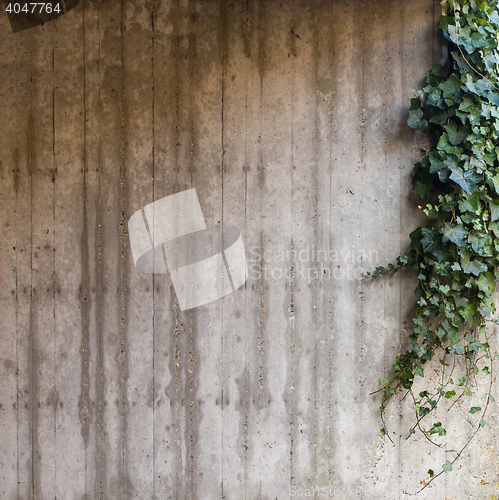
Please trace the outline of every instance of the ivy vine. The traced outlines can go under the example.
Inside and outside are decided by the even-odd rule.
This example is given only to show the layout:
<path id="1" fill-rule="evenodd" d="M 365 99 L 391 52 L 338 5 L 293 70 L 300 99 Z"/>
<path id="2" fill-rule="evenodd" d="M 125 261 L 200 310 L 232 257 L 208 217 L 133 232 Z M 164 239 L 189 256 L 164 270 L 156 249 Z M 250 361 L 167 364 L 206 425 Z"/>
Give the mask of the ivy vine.
<path id="1" fill-rule="evenodd" d="M 492 295 L 499 275 L 499 0 L 482 1 L 470 0 L 444 1 L 440 27 L 448 42 L 449 58 L 444 65 L 436 64 L 426 76 L 426 86 L 414 93 L 409 112 L 408 125 L 413 128 L 429 130 L 437 145 L 429 151 L 420 150 L 421 160 L 414 167 L 413 187 L 425 201 L 420 207 L 427 221 L 410 234 L 410 253 L 396 259 L 396 265 L 380 266 L 366 276 L 372 278 L 393 273 L 404 267 L 417 273 L 415 313 L 406 351 L 396 357 L 392 375 L 379 380 L 384 397 L 381 406 L 382 425 L 381 434 L 389 437 L 384 417 L 387 404 L 402 390 L 411 397 L 415 414 L 415 424 L 410 428 L 408 437 L 419 431 L 429 441 L 439 447 L 438 436 L 445 436 L 447 432 L 441 422 L 426 424 L 433 421 L 440 402 L 467 403 L 475 426 L 469 438 L 460 450 L 446 450 L 453 454 L 436 474 L 431 468 L 422 490 L 443 473 L 448 472 L 480 429 L 486 425 L 485 417 L 490 403 L 495 401 L 490 391 L 494 380 L 493 361 L 499 354 L 491 349 L 490 340 L 495 334 L 492 315 L 496 310 Z M 440 361 L 440 375 L 433 385 L 434 390 L 414 391 L 415 377 L 425 377 L 425 369 L 435 357 Z M 490 376 L 480 407 L 471 404 L 478 396 L 478 376 Z"/>

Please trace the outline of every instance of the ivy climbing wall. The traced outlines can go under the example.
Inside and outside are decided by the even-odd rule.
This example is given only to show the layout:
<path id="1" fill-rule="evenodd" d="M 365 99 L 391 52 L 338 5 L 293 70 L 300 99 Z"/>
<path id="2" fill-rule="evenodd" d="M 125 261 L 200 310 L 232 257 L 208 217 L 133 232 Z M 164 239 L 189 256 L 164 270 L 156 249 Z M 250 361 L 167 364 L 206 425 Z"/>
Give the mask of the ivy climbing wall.
<path id="1" fill-rule="evenodd" d="M 425 73 L 447 53 L 437 30 L 441 9 L 438 1 L 171 0 L 105 2 L 82 0 L 72 11 L 46 24 L 13 34 L 5 11 L 0 16 L 0 382 L 0 499 L 219 499 L 278 500 L 319 494 L 333 498 L 407 498 L 423 485 L 428 468 L 438 469 L 473 429 L 466 413 L 439 411 L 448 433 L 441 449 L 416 436 L 406 439 L 414 414 L 408 400 L 387 410 L 388 437 L 380 436 L 379 394 L 370 396 L 404 347 L 412 316 L 414 276 L 401 272 L 391 278 L 365 282 L 360 275 L 390 261 L 408 249 L 408 233 L 419 224 L 418 195 L 411 192 L 411 173 L 420 148 L 429 146 L 429 138 L 405 125 L 412 88 L 421 88 Z M 134 265 L 127 228 L 130 216 L 152 202 L 194 187 L 207 225 L 238 227 L 245 245 L 249 275 L 244 286 L 222 299 L 188 310 L 180 310 L 170 274 L 142 274 Z M 490 424 L 458 464 L 421 495 L 434 499 L 492 498 L 499 493 L 497 459 L 497 407 L 492 405 Z"/>

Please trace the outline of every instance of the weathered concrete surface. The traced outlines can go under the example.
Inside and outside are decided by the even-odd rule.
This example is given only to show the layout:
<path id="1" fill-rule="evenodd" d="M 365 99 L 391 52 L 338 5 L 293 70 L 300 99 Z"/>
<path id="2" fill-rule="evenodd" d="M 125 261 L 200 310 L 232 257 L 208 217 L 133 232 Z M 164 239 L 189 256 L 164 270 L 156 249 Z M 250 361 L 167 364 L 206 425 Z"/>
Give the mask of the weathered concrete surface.
<path id="1" fill-rule="evenodd" d="M 298 489 L 332 485 L 332 498 L 369 497 L 400 499 L 417 490 L 430 467 L 438 471 L 448 455 L 444 449 L 456 449 L 471 431 L 464 406 L 460 417 L 441 412 L 450 434 L 441 450 L 420 439 L 405 440 L 413 416 L 408 401 L 390 410 L 387 419 L 394 444 L 379 435 L 378 397 L 370 395 L 400 349 L 411 315 L 413 281 L 407 274 L 364 284 L 359 273 L 392 260 L 407 248 L 407 233 L 417 225 L 417 199 L 409 194 L 412 166 L 425 139 L 404 125 L 411 89 L 421 85 L 425 72 L 443 55 L 436 28 L 441 7 L 434 0 L 396 1 L 203 1 L 199 0 L 102 2 L 81 0 L 77 8 L 48 25 L 12 35 L 5 13 L 0 16 L 0 124 L 0 288 L 0 499 L 289 499 Z M 208 224 L 232 225 L 242 231 L 251 273 L 245 287 L 219 301 L 180 313 L 169 276 L 137 273 L 129 250 L 126 222 L 130 215 L 153 200 L 195 186 Z M 489 424 L 453 473 L 441 478 L 431 499 L 497 498 L 498 489 L 496 406 Z"/>

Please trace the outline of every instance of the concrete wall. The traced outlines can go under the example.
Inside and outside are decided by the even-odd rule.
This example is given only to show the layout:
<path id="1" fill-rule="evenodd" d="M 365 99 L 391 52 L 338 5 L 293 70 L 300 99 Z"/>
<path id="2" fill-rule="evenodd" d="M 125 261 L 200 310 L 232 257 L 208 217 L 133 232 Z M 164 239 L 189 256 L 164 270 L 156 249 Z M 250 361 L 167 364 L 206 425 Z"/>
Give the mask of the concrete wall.
<path id="1" fill-rule="evenodd" d="M 413 416 L 408 400 L 390 409 L 386 418 L 394 444 L 380 436 L 379 396 L 369 396 L 401 350 L 411 316 L 415 281 L 407 274 L 367 283 L 359 279 L 360 273 L 392 260 L 407 248 L 408 234 L 418 223 L 417 198 L 409 192 L 412 167 L 427 139 L 405 126 L 411 89 L 421 86 L 425 72 L 443 56 L 437 29 L 440 7 L 437 1 L 307 0 L 188 0 L 114 1 L 80 0 L 79 6 L 54 22 L 12 35 L 5 12 L 0 17 L 0 208 L 1 315 L 0 320 L 0 493 L 1 499 L 288 499 L 301 488 L 331 485 L 333 498 L 368 497 L 399 499 L 420 487 L 429 467 L 437 471 L 472 430 L 466 406 L 458 416 L 440 412 L 449 434 L 442 449 L 433 447 L 421 438 L 406 439 Z M 133 264 L 127 232 L 127 218 L 149 202 L 195 186 L 208 224 L 234 226 L 242 231 L 251 272 L 245 287 L 221 300 L 181 313 L 169 275 L 141 275 Z M 498 498 L 496 406 L 489 425 L 452 473 L 440 478 L 432 499 Z"/>

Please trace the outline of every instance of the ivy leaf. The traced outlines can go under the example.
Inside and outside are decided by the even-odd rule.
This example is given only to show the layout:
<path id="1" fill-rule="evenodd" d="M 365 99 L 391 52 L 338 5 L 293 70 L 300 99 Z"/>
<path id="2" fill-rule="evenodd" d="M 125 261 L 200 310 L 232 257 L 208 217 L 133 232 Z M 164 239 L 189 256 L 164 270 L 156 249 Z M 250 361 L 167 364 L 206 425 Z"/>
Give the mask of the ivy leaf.
<path id="1" fill-rule="evenodd" d="M 425 198 L 434 188 L 433 180 L 434 176 L 428 174 L 428 171 L 425 165 L 424 166 L 422 161 L 415 164 L 414 171 L 413 185 L 415 190 L 420 194 L 421 198 Z"/>
<path id="2" fill-rule="evenodd" d="M 456 146 L 462 143 L 462 141 L 466 138 L 468 134 L 468 130 L 466 126 L 459 127 L 455 122 L 452 122 L 448 125 L 444 127 L 448 134 L 449 141 L 452 145 Z"/>
<path id="3" fill-rule="evenodd" d="M 422 232 L 423 238 L 422 236 L 421 242 L 423 246 L 423 252 L 430 252 L 438 247 L 439 241 L 438 237 L 434 233 L 433 231 L 427 228 L 422 228 Z"/>
<path id="4" fill-rule="evenodd" d="M 475 191 L 474 191 L 472 195 L 466 196 L 461 200 L 459 200 L 458 205 L 460 210 L 464 212 L 468 211 L 473 213 L 474 218 L 476 217 L 476 213 L 480 206 L 480 193 Z"/>
<path id="5" fill-rule="evenodd" d="M 486 293 L 493 292 L 495 291 L 495 281 L 493 278 L 493 273 L 489 272 L 485 274 L 481 274 L 477 280 L 476 279 L 476 283 L 480 290 Z"/>
<path id="6" fill-rule="evenodd" d="M 499 200 L 491 200 L 490 203 L 491 221 L 495 221 L 499 219 Z"/>
<path id="7" fill-rule="evenodd" d="M 489 14 L 489 21 L 497 25 L 499 24 L 499 15 L 498 11 L 494 10 Z"/>
<path id="8" fill-rule="evenodd" d="M 380 378 L 378 382 L 380 386 L 386 387 L 388 386 L 390 382 L 388 377 L 385 377 L 381 379 Z"/>
<path id="9" fill-rule="evenodd" d="M 484 92 L 483 94 L 488 100 L 494 104 L 494 105 L 499 106 L 499 93 L 490 91 L 491 92 Z"/>
<path id="10" fill-rule="evenodd" d="M 483 178 L 475 172 L 471 171 L 464 171 L 459 167 L 453 169 L 450 179 L 457 183 L 461 188 L 469 194 L 472 194 L 475 188 L 477 182 L 478 182 Z"/>
<path id="11" fill-rule="evenodd" d="M 419 247 L 422 234 L 422 231 L 420 227 L 419 227 L 412 231 L 409 235 L 409 236 L 411 240 L 411 249 L 415 249 L 415 248 Z"/>
<path id="12" fill-rule="evenodd" d="M 499 224 L 498 222 L 494 222 L 490 224 L 489 223 L 488 229 L 493 232 L 497 239 L 498 237 L 499 239 Z"/>
<path id="13" fill-rule="evenodd" d="M 480 307 L 478 309 L 480 313 L 484 316 L 490 316 L 490 314 L 496 310 L 495 305 L 491 296 L 485 297 L 487 298 L 482 299 L 482 303 Z M 494 285 L 495 287 L 495 283 L 494 281 Z"/>
<path id="14" fill-rule="evenodd" d="M 494 152 L 492 153 L 487 153 L 483 155 L 483 159 L 484 159 L 487 165 L 492 166 L 494 165 L 494 161 L 496 160 L 497 156 L 498 155 Z"/>
<path id="15" fill-rule="evenodd" d="M 412 348 L 412 350 L 417 356 L 421 358 L 426 353 L 426 349 L 423 345 L 419 346 L 417 345 Z M 422 367 L 416 367 L 415 372 L 415 374 L 423 377 L 424 373 Z M 423 373 L 423 375 L 420 374 Z"/>
<path id="16" fill-rule="evenodd" d="M 453 73 L 448 79 L 443 82 L 439 84 L 439 88 L 443 91 L 443 96 L 448 97 L 453 95 L 461 89 L 462 83 L 460 79 Z"/>
<path id="17" fill-rule="evenodd" d="M 429 172 L 431 173 L 435 173 L 445 167 L 445 166 L 444 162 L 439 159 L 436 155 L 430 153 L 429 157 L 430 163 L 430 167 Z"/>
<path id="18" fill-rule="evenodd" d="M 438 434 L 441 436 L 446 435 L 446 431 L 443 427 L 442 429 L 442 423 L 440 422 L 438 422 L 434 424 L 430 431 L 430 435 L 434 434 Z"/>
<path id="19" fill-rule="evenodd" d="M 488 292 L 489 291 L 487 279 L 484 274 L 481 274 L 477 280 L 476 279 L 476 283 L 479 289 L 484 292 Z"/>
<path id="20" fill-rule="evenodd" d="M 424 182 L 417 180 L 414 185 L 414 190 L 417 191 L 422 199 L 426 198 L 429 193 L 433 190 L 433 183 L 432 181 L 428 182 Z"/>
<path id="21" fill-rule="evenodd" d="M 427 120 L 423 118 L 423 111 L 420 109 L 415 110 L 409 111 L 409 117 L 407 121 L 408 126 L 412 128 L 418 129 L 422 129 L 426 127 L 428 124 Z"/>
<path id="22" fill-rule="evenodd" d="M 449 223 L 445 223 L 443 227 L 443 236 L 442 241 L 450 241 L 460 247 L 462 243 L 468 232 L 466 230 L 462 224 L 453 225 Z"/>
<path id="23" fill-rule="evenodd" d="M 483 79 L 479 79 L 473 84 L 474 90 L 475 92 L 483 96 L 485 92 L 493 89 L 493 84 L 488 81 Z M 488 95 L 488 92 L 487 94 L 484 95 Z"/>
<path id="24" fill-rule="evenodd" d="M 448 183 L 449 173 L 450 172 L 446 169 L 442 169 L 438 171 L 438 177 L 441 183 Z"/>
<path id="25" fill-rule="evenodd" d="M 449 472 L 452 471 L 452 464 L 448 459 L 442 467 L 445 472 Z"/>
<path id="26" fill-rule="evenodd" d="M 438 108 L 444 108 L 444 102 L 442 98 L 442 91 L 439 89 L 431 85 L 426 86 L 422 89 L 427 93 L 427 105 Z"/>
<path id="27" fill-rule="evenodd" d="M 473 341 L 468 344 L 468 350 L 472 352 L 477 352 L 481 350 L 486 351 L 486 347 L 482 342 L 478 341 Z"/>
<path id="28" fill-rule="evenodd" d="M 485 272 L 487 270 L 487 266 L 483 263 L 481 261 L 475 260 L 471 260 L 466 263 L 462 261 L 462 267 L 464 272 L 468 274 L 473 274 L 477 277 L 481 272 Z"/>
<path id="29" fill-rule="evenodd" d="M 485 162 L 484 161 L 481 156 L 472 156 L 470 159 L 470 164 L 474 169 L 478 169 L 481 170 L 485 168 L 486 168 Z"/>
<path id="30" fill-rule="evenodd" d="M 449 345 L 451 347 L 457 346 L 459 344 L 460 338 L 458 333 L 456 332 L 450 332 L 449 335 L 450 342 Z M 454 349 L 458 352 L 459 350 L 458 346 Z"/>
<path id="31" fill-rule="evenodd" d="M 472 54 L 478 46 L 472 34 L 469 25 L 459 29 L 458 35 L 456 38 L 459 44 L 463 46 L 468 54 Z"/>
<path id="32" fill-rule="evenodd" d="M 477 276 L 482 272 L 487 272 L 487 265 L 480 261 L 471 259 L 471 254 L 465 250 L 462 254 L 461 262 L 461 266 L 464 272 L 468 274 L 473 274 Z"/>
<path id="33" fill-rule="evenodd" d="M 481 411 L 481 407 L 471 407 L 471 410 L 470 408 L 469 413 L 474 414 L 480 411 Z"/>
<path id="34" fill-rule="evenodd" d="M 446 109 L 439 109 L 437 108 L 432 117 L 429 121 L 438 125 L 443 128 L 447 123 L 449 118 L 448 110 Z"/>
<path id="35" fill-rule="evenodd" d="M 493 90 L 493 85 L 486 80 L 482 79 L 478 79 L 473 82 L 473 77 L 471 73 L 466 73 L 466 80 L 464 83 L 467 88 L 473 93 L 481 96 L 484 92 Z"/>
<path id="36" fill-rule="evenodd" d="M 443 163 L 446 166 L 452 171 L 457 168 L 459 167 L 458 162 L 458 157 L 452 154 L 449 154 Z"/>
<path id="37" fill-rule="evenodd" d="M 490 181 L 491 182 L 496 193 L 499 193 L 499 174 L 497 174 L 491 178 Z"/>
<path id="38" fill-rule="evenodd" d="M 451 16 L 441 16 L 439 24 L 439 28 L 443 30 L 444 32 L 445 37 L 451 41 L 455 41 L 450 36 L 449 30 L 453 27 L 455 31 L 455 18 Z"/>
<path id="39" fill-rule="evenodd" d="M 490 235 L 485 234 L 477 232 L 473 232 L 468 236 L 468 240 L 472 247 L 473 251 L 481 255 L 489 255 L 491 251 L 486 251 L 488 246 L 490 246 L 492 242 Z"/>
<path id="40" fill-rule="evenodd" d="M 422 129 L 429 124 L 423 117 L 423 113 L 419 99 L 413 98 L 411 101 L 411 107 L 410 107 L 408 120 L 407 122 L 409 127 L 418 129 Z"/>
<path id="41" fill-rule="evenodd" d="M 446 74 L 448 66 L 448 64 L 444 65 L 446 66 L 436 63 L 438 64 L 434 64 L 431 71 L 431 75 L 439 76 L 444 77 Z"/>
<path id="42" fill-rule="evenodd" d="M 459 157 L 462 153 L 464 151 L 460 148 L 456 146 L 451 145 L 449 141 L 449 137 L 447 133 L 443 133 L 441 136 L 437 145 L 437 148 L 450 154 L 454 154 Z"/>
<path id="43" fill-rule="evenodd" d="M 470 113 L 469 112 L 474 108 L 478 106 L 477 101 L 481 102 L 476 97 L 468 94 L 463 97 L 463 99 L 460 104 L 458 109 L 462 111 Z"/>
<path id="44" fill-rule="evenodd" d="M 438 263 L 443 263 L 447 262 L 451 255 L 447 250 L 439 248 L 436 249 L 432 251 L 432 253 L 435 257 Z M 439 269 L 442 269 L 442 267 L 435 265 L 435 270 L 437 273 Z"/>

